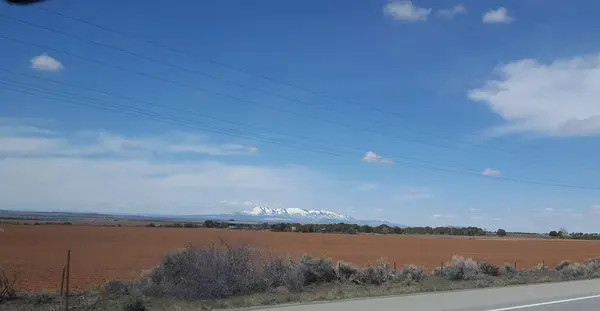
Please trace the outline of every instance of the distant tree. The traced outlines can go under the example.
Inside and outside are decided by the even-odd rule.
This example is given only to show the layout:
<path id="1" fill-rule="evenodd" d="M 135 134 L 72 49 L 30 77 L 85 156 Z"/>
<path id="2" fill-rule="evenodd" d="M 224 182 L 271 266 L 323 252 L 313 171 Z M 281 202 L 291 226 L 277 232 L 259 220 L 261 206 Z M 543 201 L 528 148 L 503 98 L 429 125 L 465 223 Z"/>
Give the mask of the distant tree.
<path id="1" fill-rule="evenodd" d="M 556 231 L 553 230 L 549 232 L 549 236 L 552 237 L 558 237 L 559 235 L 560 234 Z"/>
<path id="2" fill-rule="evenodd" d="M 506 230 L 502 229 L 498 229 L 496 232 L 497 236 L 501 237 L 505 237 L 507 235 Z"/>
<path id="3" fill-rule="evenodd" d="M 561 237 L 565 237 L 569 235 L 569 233 L 563 226 L 561 229 L 560 227 L 559 233 Z"/>
<path id="4" fill-rule="evenodd" d="M 204 223 L 204 227 L 207 228 L 213 228 L 217 227 L 217 223 L 215 221 L 211 220 L 206 220 Z"/>

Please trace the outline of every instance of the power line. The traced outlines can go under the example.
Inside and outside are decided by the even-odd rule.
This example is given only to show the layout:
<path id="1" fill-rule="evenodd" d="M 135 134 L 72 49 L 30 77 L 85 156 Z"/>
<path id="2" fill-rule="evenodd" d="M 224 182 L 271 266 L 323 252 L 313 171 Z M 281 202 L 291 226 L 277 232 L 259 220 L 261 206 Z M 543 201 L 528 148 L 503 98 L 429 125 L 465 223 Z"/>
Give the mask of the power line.
<path id="1" fill-rule="evenodd" d="M 304 92 L 328 98 L 332 100 L 349 104 L 365 110 L 371 110 L 396 117 L 400 119 L 407 119 L 403 115 L 390 111 L 368 105 L 365 105 L 355 101 L 344 99 L 343 98 L 294 84 L 278 79 L 246 70 L 209 58 L 204 58 L 208 63 L 251 76 L 259 78 L 291 88 L 297 89 Z M 72 16 L 45 8 L 39 9 L 48 13 L 88 25 L 123 37 L 139 41 L 145 44 L 164 49 L 187 57 L 191 59 L 198 58 L 182 50 L 154 41 L 149 40 L 133 34 L 119 31 L 104 25 L 97 24 L 75 16 Z M 421 131 L 413 131 L 425 136 L 430 136 L 459 142 L 476 146 L 483 146 L 483 145 L 459 140 L 446 136 L 433 134 Z M 455 129 L 450 129 L 455 132 L 460 132 Z M 492 148 L 495 149 L 502 151 L 502 149 Z"/>
<path id="2" fill-rule="evenodd" d="M 259 106 L 289 114 L 311 119 L 347 129 L 375 134 L 400 140 L 407 140 L 415 143 L 458 151 L 471 152 L 471 150 L 426 141 L 392 134 L 385 132 L 374 130 L 370 128 L 356 128 L 346 124 L 338 123 L 328 119 L 288 110 L 276 106 L 265 104 L 261 102 L 249 100 L 228 94 L 209 90 L 205 88 L 168 79 L 163 77 L 150 74 L 141 71 L 130 69 L 125 67 L 86 57 L 76 54 L 44 45 L 24 41 L 20 39 L 10 37 L 0 34 L 0 38 L 27 45 L 58 52 L 76 58 L 93 63 L 150 78 L 175 85 L 203 92 L 209 94 L 214 94 L 222 97 L 257 106 Z M 539 161 L 531 160 L 526 160 L 517 158 L 516 160 L 529 163 L 539 163 Z M 5 17 L 4 15 L 0 14 L 0 17 Z M 9 17 L 5 18 L 14 19 Z M 87 41 L 87 39 L 81 39 Z"/>
<path id="3" fill-rule="evenodd" d="M 117 104 L 101 101 L 91 98 L 77 101 L 72 95 L 57 91 L 49 92 L 38 87 L 29 86 L 20 82 L 0 81 L 4 89 L 24 94 L 32 95 L 91 108 L 122 113 L 142 118 L 170 124 L 176 126 L 180 126 L 192 128 L 200 128 L 206 131 L 235 137 L 239 137 L 266 142 L 266 143 L 305 150 L 325 154 L 346 157 L 351 157 L 356 159 L 355 155 L 351 154 L 328 150 L 318 149 L 297 144 L 290 144 L 283 141 L 258 135 L 251 135 L 241 131 L 206 125 L 194 121 L 170 117 L 163 114 L 152 112 Z M 545 186 L 580 189 L 587 190 L 600 190 L 600 188 L 549 182 L 508 177 L 499 176 L 492 179 Z M 404 163 L 403 167 L 414 167 L 437 171 L 446 172 L 461 175 L 477 176 L 483 178 L 491 178 L 483 176 L 479 173 L 475 173 L 472 169 L 451 169 L 422 164 Z M 412 160 L 424 162 L 425 161 L 414 159 Z M 53 97 L 47 96 L 56 93 Z M 107 109 L 108 106 L 113 109 Z"/>
<path id="4" fill-rule="evenodd" d="M 72 38 L 86 43 L 95 45 L 142 59 L 158 64 L 165 65 L 192 74 L 204 76 L 210 79 L 223 81 L 239 87 L 255 91 L 271 96 L 283 99 L 297 105 L 305 104 L 339 114 L 350 116 L 352 115 L 342 111 L 338 111 L 321 105 L 317 105 L 313 103 L 302 101 L 283 95 L 271 92 L 232 80 L 208 74 L 200 71 L 194 70 L 158 59 L 117 47 L 67 33 L 63 31 L 33 23 L 25 20 L 12 17 L 0 13 L 0 17 L 18 22 L 34 27 L 52 32 Z M 292 114 L 335 125 L 354 129 L 351 127 L 335 123 L 330 120 L 288 110 L 277 107 L 256 102 L 242 101 L 255 105 L 259 105 L 286 113 Z M 438 147 L 468 152 L 469 150 L 442 144 L 433 143 L 418 139 L 404 137 L 395 135 L 394 137 L 411 141 L 417 143 L 431 145 Z M 368 131 L 385 136 L 389 136 L 390 134 L 364 128 L 360 131 Z M 393 126 L 377 120 L 368 120 L 371 122 L 378 124 L 392 127 Z M 225 95 L 215 92 L 208 91 L 205 89 L 201 89 L 202 92 L 212 93 L 223 96 Z M 472 143 L 462 142 L 468 144 Z"/>
<path id="5" fill-rule="evenodd" d="M 104 94 L 114 97 L 167 109 L 178 112 L 195 115 L 204 118 L 208 118 L 212 120 L 220 121 L 236 125 L 241 125 L 245 127 L 263 130 L 270 131 L 295 138 L 299 138 L 306 141 L 323 143 L 327 145 L 336 146 L 347 148 L 360 153 L 364 153 L 366 150 L 352 146 L 327 141 L 316 138 L 295 135 L 295 137 L 287 133 L 274 131 L 266 128 L 217 118 L 203 114 L 171 107 L 153 102 L 140 100 L 117 95 L 108 92 L 93 90 Z M 21 87 L 32 89 L 39 92 L 50 92 L 69 99 L 72 99 L 74 95 L 63 92 L 50 89 L 44 89 L 39 87 L 13 80 L 9 79 L 0 82 L 8 82 Z M 97 102 L 110 107 L 123 108 L 129 111 L 133 109 L 136 111 L 145 111 L 125 105 L 121 105 L 95 99 L 96 98 L 83 97 L 84 100 Z M 431 164 L 440 165 L 434 161 L 418 159 L 404 156 L 396 156 L 397 162 L 399 159 L 416 161 Z M 41 78 L 41 79 L 59 84 L 75 87 L 73 84 L 69 84 L 50 79 Z M 457 169 L 463 169 L 455 166 L 444 165 L 444 166 Z M 479 173 L 479 170 L 471 169 L 467 169 L 472 172 Z M 11 72 L 13 71 L 0 68 L 0 71 Z M 35 78 L 39 77 L 22 74 L 26 76 Z M 237 131 L 235 133 L 242 133 L 245 135 L 248 133 Z M 222 128 L 219 133 L 223 134 Z M 205 124 L 202 128 L 206 128 Z M 94 89 L 84 88 L 90 90 Z"/>
<path id="6" fill-rule="evenodd" d="M 127 54 L 142 59 L 159 64 L 168 66 L 192 74 L 200 75 L 215 80 L 224 81 L 233 85 L 262 93 L 271 96 L 280 98 L 291 102 L 298 105 L 305 104 L 339 114 L 352 116 L 344 111 L 339 111 L 320 105 L 295 99 L 287 96 L 267 91 L 228 79 L 208 74 L 200 71 L 194 70 L 158 59 L 117 47 L 81 37 L 59 30 L 21 19 L 12 17 L 5 14 L 0 14 L 1 17 L 62 35 L 84 42 Z M 447 149 L 465 152 L 471 152 L 472 150 L 434 142 L 392 134 L 367 128 L 359 128 L 360 131 L 368 132 L 380 135 L 408 141 L 415 143 Z M 535 163 L 539 163 L 539 161 L 530 159 L 526 160 L 520 157 L 517 153 L 500 148 L 496 148 L 443 136 L 433 135 L 435 134 L 417 132 L 405 128 L 401 128 L 406 131 L 456 142 L 463 144 L 479 147 L 501 152 L 516 157 L 520 162 Z M 241 100 L 244 102 L 262 106 L 282 112 L 299 116 L 354 130 L 356 129 L 345 124 L 337 123 L 325 118 L 321 118 L 280 108 L 274 106 L 256 102 L 250 102 L 247 100 Z M 391 127 L 400 128 L 378 120 L 369 120 L 370 122 Z M 227 97 L 232 98 L 230 95 L 226 96 L 217 92 L 211 92 L 201 88 L 201 91 Z M 91 24 L 97 27 L 104 29 L 105 27 L 86 22 L 86 24 Z M 85 21 L 77 18 L 71 18 L 81 23 Z M 60 13 L 55 13 L 66 18 L 70 17 Z M 118 33 L 117 31 L 105 29 L 105 30 Z M 381 111 L 382 112 L 390 114 L 389 112 Z M 48 10 L 44 10 L 50 12 L 55 12 Z M 144 41 L 143 39 L 136 39 Z"/>

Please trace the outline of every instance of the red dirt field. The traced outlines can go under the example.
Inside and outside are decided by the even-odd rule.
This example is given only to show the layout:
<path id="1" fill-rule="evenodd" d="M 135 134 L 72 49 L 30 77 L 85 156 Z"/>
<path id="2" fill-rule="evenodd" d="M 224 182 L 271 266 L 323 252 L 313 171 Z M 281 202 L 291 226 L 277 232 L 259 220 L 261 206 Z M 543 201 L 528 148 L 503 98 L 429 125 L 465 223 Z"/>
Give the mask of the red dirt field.
<path id="1" fill-rule="evenodd" d="M 203 229 L 128 227 L 71 226 L 46 225 L 36 226 L 3 225 L 4 232 L 0 232 L 0 265 L 9 272 L 17 272 L 19 289 L 38 291 L 56 291 L 60 286 L 61 272 L 66 259 L 67 249 L 72 248 L 71 285 L 76 290 L 87 289 L 104 283 L 109 280 L 130 280 L 139 276 L 142 271 L 158 264 L 164 255 L 189 243 L 196 245 L 206 244 L 219 238 L 229 243 L 246 243 L 261 247 L 281 255 L 297 258 L 303 254 L 330 257 L 334 260 L 343 260 L 360 266 L 383 257 L 396 262 L 398 267 L 411 263 L 432 267 L 456 254 L 498 264 L 517 261 L 518 267 L 529 267 L 543 261 L 551 267 L 565 259 L 580 261 L 593 257 L 600 257 L 600 242 L 530 239 L 450 239 L 415 236 L 282 233 Z"/>

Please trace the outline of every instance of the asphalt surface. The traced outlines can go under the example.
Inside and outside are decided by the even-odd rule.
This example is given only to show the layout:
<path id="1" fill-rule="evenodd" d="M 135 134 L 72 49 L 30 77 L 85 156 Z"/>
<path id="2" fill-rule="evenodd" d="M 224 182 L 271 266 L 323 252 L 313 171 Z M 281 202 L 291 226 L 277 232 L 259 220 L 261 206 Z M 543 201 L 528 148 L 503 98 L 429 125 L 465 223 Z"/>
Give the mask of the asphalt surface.
<path id="1" fill-rule="evenodd" d="M 464 291 L 446 292 L 379 298 L 374 298 L 358 300 L 351 300 L 304 305 L 296 305 L 268 308 L 263 310 L 276 311 L 403 311 L 509 311 L 515 310 L 534 311 L 600 311 L 600 280 L 587 280 L 583 281 L 566 282 L 524 286 L 515 286 Z"/>

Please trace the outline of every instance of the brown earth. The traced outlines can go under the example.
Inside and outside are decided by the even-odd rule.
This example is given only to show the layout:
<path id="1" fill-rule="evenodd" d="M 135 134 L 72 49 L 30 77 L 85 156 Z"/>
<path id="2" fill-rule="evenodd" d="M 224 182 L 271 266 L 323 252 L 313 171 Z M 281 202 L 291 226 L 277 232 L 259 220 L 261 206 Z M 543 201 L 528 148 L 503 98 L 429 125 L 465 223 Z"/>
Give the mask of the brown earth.
<path id="1" fill-rule="evenodd" d="M 61 273 L 66 259 L 67 250 L 72 248 L 71 287 L 77 290 L 90 288 L 114 279 L 130 280 L 139 276 L 142 271 L 158 264 L 164 255 L 188 244 L 200 245 L 219 239 L 229 243 L 247 243 L 267 249 L 277 254 L 297 258 L 303 254 L 327 257 L 360 265 L 385 257 L 399 266 L 412 263 L 423 265 L 431 268 L 451 258 L 454 254 L 498 264 L 517 262 L 517 267 L 530 267 L 542 261 L 552 267 L 564 259 L 580 261 L 593 257 L 600 257 L 600 241 L 583 241 L 524 239 L 448 239 L 414 236 L 281 233 L 206 229 L 126 227 L 74 226 L 45 225 L 36 226 L 2 225 L 4 232 L 0 232 L 0 265 L 9 272 L 17 274 L 20 288 L 35 291 L 56 291 L 60 286 Z"/>

